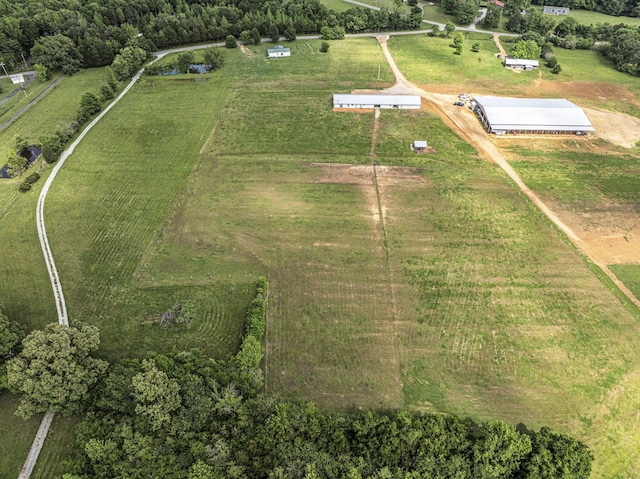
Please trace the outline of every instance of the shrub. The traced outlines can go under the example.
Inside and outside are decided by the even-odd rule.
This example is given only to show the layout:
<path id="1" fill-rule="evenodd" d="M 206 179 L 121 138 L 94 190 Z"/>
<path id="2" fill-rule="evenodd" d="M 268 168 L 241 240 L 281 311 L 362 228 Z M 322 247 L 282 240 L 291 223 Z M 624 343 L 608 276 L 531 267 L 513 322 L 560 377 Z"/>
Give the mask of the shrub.
<path id="1" fill-rule="evenodd" d="M 552 56 L 547 60 L 546 65 L 549 68 L 554 68 L 557 64 L 558 62 L 556 58 Z"/>
<path id="2" fill-rule="evenodd" d="M 29 191 L 32 187 L 30 183 L 28 183 L 25 181 L 23 181 L 19 186 L 19 191 L 24 193 L 25 192 Z"/>
<path id="3" fill-rule="evenodd" d="M 556 64 L 551 71 L 554 74 L 559 74 L 561 72 L 561 68 L 560 64 Z"/>
<path id="4" fill-rule="evenodd" d="M 225 44 L 226 48 L 237 48 L 238 45 L 237 42 L 236 38 L 232 35 L 227 35 L 225 39 Z"/>
<path id="5" fill-rule="evenodd" d="M 40 179 L 40 175 L 36 172 L 34 172 L 26 177 L 24 181 L 25 183 L 32 184 L 36 182 Z"/>
<path id="6" fill-rule="evenodd" d="M 329 51 L 330 45 L 328 42 L 322 42 L 320 48 L 320 52 L 321 52 L 325 53 Z"/>

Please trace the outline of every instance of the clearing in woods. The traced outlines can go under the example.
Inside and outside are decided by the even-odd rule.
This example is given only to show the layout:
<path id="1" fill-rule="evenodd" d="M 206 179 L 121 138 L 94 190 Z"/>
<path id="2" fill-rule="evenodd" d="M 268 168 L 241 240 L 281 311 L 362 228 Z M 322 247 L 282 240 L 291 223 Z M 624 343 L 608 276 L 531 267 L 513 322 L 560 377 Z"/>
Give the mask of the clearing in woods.
<path id="1" fill-rule="evenodd" d="M 236 347 L 244 310 L 257 274 L 268 274 L 271 281 L 268 334 L 267 390 L 302 397 L 336 408 L 407 406 L 487 419 L 498 418 L 536 428 L 545 425 L 585 440 L 596 451 L 596 477 L 625 476 L 640 468 L 640 432 L 633 407 L 640 398 L 640 355 L 634 342 L 640 327 L 633 314 L 609 291 L 545 217 L 527 202 L 494 164 L 482 160 L 431 111 L 381 111 L 375 148 L 377 168 L 370 164 L 374 113 L 332 112 L 330 94 L 391 86 L 394 77 L 387 67 L 377 82 L 378 65 L 387 66 L 375 39 L 363 38 L 334 42 L 328 54 L 318 54 L 320 41 L 294 42 L 288 62 L 265 62 L 266 46 L 252 46 L 255 58 L 238 51 L 227 52 L 226 67 L 196 82 L 189 76 L 143 79 L 91 133 L 64 167 L 49 193 L 47 225 L 72 315 L 101 326 L 104 355 L 110 359 L 196 345 L 223 358 Z M 152 318 L 187 296 L 197 299 L 207 318 L 183 333 L 160 331 Z M 414 155 L 408 145 L 415 139 L 427 139 L 437 155 Z M 14 261 L 4 266 L 11 284 L 27 272 L 10 268 Z M 35 276 L 35 292 L 47 287 L 47 278 Z M 518 85 L 528 85 L 536 79 L 513 75 Z M 0 293 L 9 292 L 16 296 L 13 286 L 2 284 Z M 24 231 L 11 226 L 12 239 Z M 42 476 L 53 472 L 44 464 Z"/>

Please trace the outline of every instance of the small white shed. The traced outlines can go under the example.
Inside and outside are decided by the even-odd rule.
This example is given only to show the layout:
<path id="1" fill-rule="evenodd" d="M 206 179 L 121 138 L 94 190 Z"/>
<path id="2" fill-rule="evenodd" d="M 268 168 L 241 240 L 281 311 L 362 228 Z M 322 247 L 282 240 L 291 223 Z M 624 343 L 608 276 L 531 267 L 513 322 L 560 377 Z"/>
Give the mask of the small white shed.
<path id="1" fill-rule="evenodd" d="M 277 45 L 276 47 L 268 49 L 268 58 L 290 57 L 291 53 L 290 52 L 290 48 L 284 47 L 280 45 Z"/>
<path id="2" fill-rule="evenodd" d="M 421 140 L 414 140 L 412 147 L 412 148 L 415 153 L 421 153 L 425 151 L 428 147 L 427 141 Z"/>

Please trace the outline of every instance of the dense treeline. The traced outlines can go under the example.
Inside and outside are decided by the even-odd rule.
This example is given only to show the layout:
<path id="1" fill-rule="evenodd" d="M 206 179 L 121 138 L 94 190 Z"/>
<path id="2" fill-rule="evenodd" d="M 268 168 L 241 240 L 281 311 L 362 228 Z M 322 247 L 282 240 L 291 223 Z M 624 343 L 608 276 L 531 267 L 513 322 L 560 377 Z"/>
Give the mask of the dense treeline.
<path id="1" fill-rule="evenodd" d="M 322 411 L 311 403 L 285 400 L 258 392 L 262 385 L 261 361 L 263 354 L 262 341 L 265 333 L 267 282 L 261 277 L 255 297 L 248 308 L 245 333 L 240 352 L 228 361 L 212 360 L 196 350 L 167 355 L 153 354 L 142 360 L 123 360 L 113 366 L 94 392 L 93 406 L 77 429 L 73 458 L 68 463 L 65 479 L 111 478 L 118 477 L 139 478 L 160 477 L 168 479 L 261 478 L 433 478 L 483 479 L 588 478 L 593 457 L 586 446 L 570 437 L 542 428 L 539 432 L 521 431 L 500 421 L 477 423 L 451 416 L 400 411 L 389 413 L 367 411 L 351 414 Z"/>
<path id="2" fill-rule="evenodd" d="M 237 38 L 244 32 L 250 32 L 255 29 L 263 36 L 272 36 L 274 27 L 280 35 L 293 31 L 298 34 L 318 34 L 323 27 L 342 27 L 348 32 L 374 31 L 386 29 L 415 29 L 421 24 L 421 14 L 419 8 L 406 16 L 383 9 L 378 12 L 357 7 L 341 13 L 331 12 L 317 0 L 56 0 L 28 0 L 20 2 L 0 0 L 0 57 L 10 68 L 22 61 L 22 55 L 33 55 L 37 63 L 41 63 L 51 70 L 67 70 L 71 73 L 75 68 L 109 65 L 123 47 L 132 46 L 151 51 L 175 45 L 222 40 L 229 34 Z"/>

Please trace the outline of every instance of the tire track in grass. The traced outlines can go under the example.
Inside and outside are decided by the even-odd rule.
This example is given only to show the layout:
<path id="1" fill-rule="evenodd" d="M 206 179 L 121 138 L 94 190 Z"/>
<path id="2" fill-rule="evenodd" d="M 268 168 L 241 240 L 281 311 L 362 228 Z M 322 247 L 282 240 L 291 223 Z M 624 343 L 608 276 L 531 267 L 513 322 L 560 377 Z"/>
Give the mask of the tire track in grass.
<path id="1" fill-rule="evenodd" d="M 132 79 L 116 99 L 112 102 L 87 126 L 73 143 L 64 151 L 45 182 L 38 199 L 36 211 L 36 220 L 39 240 L 54 294 L 59 324 L 69 326 L 68 316 L 64 294 L 47 235 L 44 219 L 44 207 L 47 194 L 57 174 L 66 161 L 86 135 L 129 91 L 144 72 L 143 67 Z M 37 434 L 17 479 L 29 479 L 45 440 L 54 417 L 54 411 L 47 411 L 42 420 Z M 162 53 L 152 63 L 163 57 Z"/>

